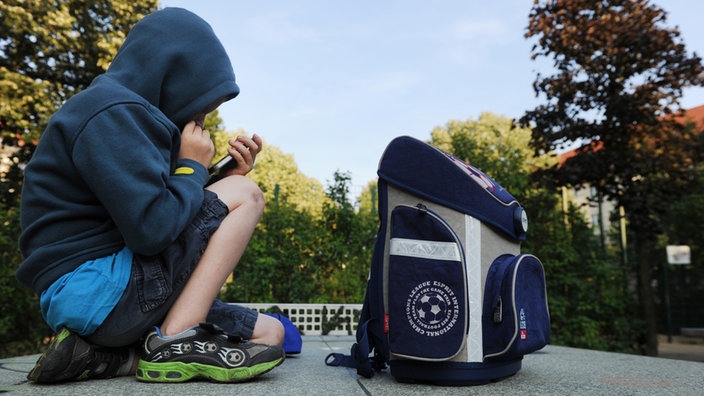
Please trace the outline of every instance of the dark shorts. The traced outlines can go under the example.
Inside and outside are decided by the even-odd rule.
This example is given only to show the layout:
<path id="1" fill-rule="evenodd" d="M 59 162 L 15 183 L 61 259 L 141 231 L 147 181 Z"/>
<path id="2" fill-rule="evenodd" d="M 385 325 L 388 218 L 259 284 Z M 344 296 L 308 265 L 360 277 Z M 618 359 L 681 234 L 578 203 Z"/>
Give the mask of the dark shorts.
<path id="1" fill-rule="evenodd" d="M 133 344 L 154 327 L 160 325 L 169 310 L 182 290 L 204 251 L 212 234 L 219 226 L 222 220 L 228 213 L 228 207 L 212 192 L 205 189 L 205 198 L 200 210 L 193 221 L 171 246 L 157 256 L 145 256 L 134 254 L 130 279 L 123 295 L 113 310 L 93 334 L 85 338 L 93 343 L 108 347 L 119 347 Z M 257 318 L 257 312 L 241 306 L 226 304 L 216 300 L 210 310 L 206 320 L 223 328 L 227 333 L 247 339 L 251 338 Z"/>

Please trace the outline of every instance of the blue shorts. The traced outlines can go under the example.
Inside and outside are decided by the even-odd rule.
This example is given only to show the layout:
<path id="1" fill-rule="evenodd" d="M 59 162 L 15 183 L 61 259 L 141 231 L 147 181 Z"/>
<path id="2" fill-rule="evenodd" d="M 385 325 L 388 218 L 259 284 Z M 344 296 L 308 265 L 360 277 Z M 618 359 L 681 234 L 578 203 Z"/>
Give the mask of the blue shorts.
<path id="1" fill-rule="evenodd" d="M 107 347 L 120 347 L 133 344 L 154 327 L 160 325 L 171 307 L 182 290 L 204 251 L 212 234 L 218 227 L 229 211 L 226 205 L 212 192 L 205 189 L 205 198 L 200 210 L 191 224 L 182 233 L 172 245 L 156 256 L 145 256 L 134 254 L 130 279 L 124 293 L 115 307 L 105 320 L 92 335 L 86 337 L 90 342 Z M 210 310 L 206 320 L 223 328 L 228 333 L 249 340 L 252 336 L 258 313 L 248 308 L 230 304 L 226 304 L 216 300 Z"/>

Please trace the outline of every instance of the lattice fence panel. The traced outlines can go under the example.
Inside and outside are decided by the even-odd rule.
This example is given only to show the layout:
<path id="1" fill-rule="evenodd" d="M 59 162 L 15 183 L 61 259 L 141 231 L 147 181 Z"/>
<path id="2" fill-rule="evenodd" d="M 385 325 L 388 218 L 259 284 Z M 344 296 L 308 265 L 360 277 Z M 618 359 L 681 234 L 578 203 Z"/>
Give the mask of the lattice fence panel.
<path id="1" fill-rule="evenodd" d="M 271 312 L 280 313 L 289 318 L 298 328 L 302 335 L 355 335 L 357 329 L 358 321 L 362 308 L 362 304 L 285 304 L 263 303 L 237 303 L 237 304 L 257 311 L 261 313 L 266 312 Z"/>

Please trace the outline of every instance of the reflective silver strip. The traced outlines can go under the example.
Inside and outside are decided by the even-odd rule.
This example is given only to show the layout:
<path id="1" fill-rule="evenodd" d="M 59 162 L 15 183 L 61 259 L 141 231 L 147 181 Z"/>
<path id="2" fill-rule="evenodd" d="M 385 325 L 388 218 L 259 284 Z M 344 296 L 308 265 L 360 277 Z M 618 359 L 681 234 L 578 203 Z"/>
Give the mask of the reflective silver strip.
<path id="1" fill-rule="evenodd" d="M 391 255 L 449 261 L 461 261 L 461 255 L 457 244 L 453 242 L 444 242 L 397 238 L 390 239 L 390 255 Z"/>
<path id="2" fill-rule="evenodd" d="M 483 362 L 484 358 L 483 353 L 483 335 L 482 320 L 483 304 L 481 252 L 481 222 L 477 219 L 465 214 L 465 239 L 464 244 L 465 248 L 467 281 L 469 290 L 469 329 L 467 341 L 467 362 Z"/>

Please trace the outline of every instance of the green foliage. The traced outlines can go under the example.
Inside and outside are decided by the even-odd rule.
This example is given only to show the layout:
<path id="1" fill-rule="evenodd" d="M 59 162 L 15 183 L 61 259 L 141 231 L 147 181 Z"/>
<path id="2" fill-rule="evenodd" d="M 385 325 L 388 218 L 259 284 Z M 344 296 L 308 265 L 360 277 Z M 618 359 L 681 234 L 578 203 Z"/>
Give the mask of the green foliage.
<path id="1" fill-rule="evenodd" d="M 88 86 L 95 76 L 104 72 L 133 24 L 157 7 L 158 0 L 120 0 L 96 2 L 81 0 L 68 0 L 48 2 L 43 0 L 0 0 L 0 84 L 0 121 L 4 143 L 17 140 L 31 142 L 36 141 L 51 115 L 61 103 L 77 92 Z"/>
<path id="2" fill-rule="evenodd" d="M 332 185 L 328 187 L 327 200 L 322 202 L 322 212 L 320 216 L 315 216 L 308 212 L 299 210 L 289 203 L 268 201 L 266 210 L 246 251 L 234 273 L 233 281 L 227 284 L 222 294 L 224 300 L 236 302 L 272 302 L 283 303 L 292 302 L 361 303 L 366 289 L 366 282 L 377 225 L 374 216 L 356 213 L 348 200 L 349 176 L 338 172 Z"/>
<path id="3" fill-rule="evenodd" d="M 376 217 L 370 213 L 357 213 L 348 199 L 349 193 L 349 184 L 351 180 L 349 173 L 341 173 L 339 171 L 334 174 L 335 179 L 333 184 L 328 186 L 327 195 L 331 201 L 324 204 L 321 226 L 327 236 L 327 240 L 323 252 L 323 258 L 328 267 L 329 275 L 323 279 L 323 286 L 326 291 L 323 301 L 334 303 L 362 303 L 366 289 L 366 284 L 377 227 Z"/>
<path id="4" fill-rule="evenodd" d="M 601 252 L 598 240 L 585 222 L 579 210 L 570 204 L 568 213 L 562 213 L 557 204 L 557 194 L 552 194 L 553 199 L 544 200 L 541 209 L 532 220 L 530 237 L 523 246 L 523 250 L 534 254 L 544 261 L 552 326 L 552 343 L 560 345 L 623 352 L 642 352 L 638 342 L 641 338 L 642 323 L 635 314 L 632 299 L 626 286 L 626 274 L 618 265 L 618 257 L 607 257 L 596 252 Z"/>
<path id="5" fill-rule="evenodd" d="M 506 189 L 520 198 L 528 191 L 531 176 L 535 170 L 554 163 L 554 159 L 546 155 L 535 157 L 529 147 L 531 136 L 530 129 L 515 126 L 513 120 L 506 117 L 486 112 L 481 114 L 477 120 L 469 119 L 465 121 L 450 121 L 443 127 L 437 127 L 431 132 L 432 144 L 455 155 L 483 171 L 496 180 Z"/>
<path id="6" fill-rule="evenodd" d="M 38 0 L 2 0 L 0 4 L 0 141 L 3 164 L 0 168 L 0 279 L 0 305 L 4 308 L 0 323 L 0 356 L 34 353 L 51 332 L 43 322 L 38 307 L 38 299 L 33 292 L 16 281 L 14 273 L 22 260 L 17 243 L 19 235 L 19 199 L 22 183 L 21 165 L 28 161 L 49 118 L 66 99 L 87 86 L 99 74 L 103 73 L 133 24 L 157 7 L 157 0 L 119 0 L 96 2 L 81 0 L 48 1 Z"/>
<path id="7" fill-rule="evenodd" d="M 320 269 L 315 263 L 320 239 L 316 232 L 315 222 L 311 216 L 286 205 L 277 205 L 269 203 L 253 237 L 234 273 L 234 280 L 226 285 L 222 296 L 226 301 L 249 302 L 308 302 L 317 290 L 317 282 Z"/>
<path id="8" fill-rule="evenodd" d="M 214 142 L 216 150 L 221 147 L 220 155 L 215 155 L 216 158 L 224 155 L 226 150 L 228 146 L 225 141 L 227 134 L 224 130 L 223 121 L 219 114 L 219 110 L 217 109 L 206 115 L 204 123 L 204 129 L 210 132 L 211 138 Z"/>
<path id="9" fill-rule="evenodd" d="M 703 68 L 700 57 L 687 54 L 677 29 L 666 27 L 666 12 L 644 0 L 599 1 L 575 0 L 571 1 L 536 1 L 531 9 L 526 37 L 537 40 L 532 51 L 532 58 L 549 58 L 554 61 L 555 73 L 547 76 L 537 74 L 533 90 L 546 101 L 523 115 L 520 124 L 534 128 L 531 143 L 537 152 L 548 152 L 577 142 L 583 144 L 576 155 L 547 172 L 561 185 L 581 186 L 587 184 L 625 210 L 629 225 L 636 239 L 641 308 L 647 331 L 647 354 L 657 354 L 657 331 L 652 284 L 653 270 L 657 265 L 653 251 L 658 236 L 663 230 L 661 221 L 669 206 L 672 190 L 685 191 L 696 174 L 693 165 L 699 155 L 696 132 L 679 124 L 670 115 L 680 110 L 679 101 L 685 88 L 704 85 Z"/>
<path id="10" fill-rule="evenodd" d="M 638 230 L 659 230 L 658 216 L 664 213 L 669 202 L 664 198 L 674 188 L 684 188 L 691 179 L 693 168 L 688 166 L 697 155 L 696 131 L 676 123 L 673 117 L 663 117 L 678 110 L 683 88 L 704 85 L 701 75 L 704 70 L 700 57 L 688 55 L 676 29 L 667 28 L 665 11 L 645 1 L 601 1 L 580 0 L 568 2 L 537 2 L 531 11 L 527 37 L 536 38 L 538 43 L 533 47 L 533 57 L 554 58 L 556 73 L 548 76 L 538 75 L 534 84 L 536 94 L 545 98 L 546 103 L 526 113 L 520 122 L 533 127 L 532 145 L 541 153 L 575 142 L 589 143 L 553 173 L 562 184 L 578 185 L 588 184 L 625 208 L 631 226 Z"/>
<path id="11" fill-rule="evenodd" d="M 299 170 L 292 155 L 284 153 L 275 146 L 268 146 L 265 141 L 263 151 L 258 155 L 255 168 L 249 175 L 261 188 L 267 201 L 287 205 L 311 215 L 317 220 L 321 217 L 323 204 L 328 201 L 322 184 L 317 180 L 304 175 Z"/>
<path id="12" fill-rule="evenodd" d="M 641 225 L 658 218 L 645 210 L 671 200 L 656 185 L 681 186 L 690 178 L 704 139 L 695 139 L 695 132 L 662 121 L 660 116 L 674 109 L 682 88 L 702 83 L 700 59 L 686 56 L 676 31 L 662 28 L 664 14 L 644 1 L 598 2 L 535 2 L 527 36 L 538 38 L 533 57 L 554 56 L 559 75 L 536 78 L 536 93 L 545 97 L 547 104 L 527 113 L 520 128 L 507 118 L 484 112 L 478 120 L 452 121 L 432 131 L 432 143 L 487 172 L 520 200 L 530 216 L 530 229 L 522 250 L 538 255 L 545 264 L 552 321 L 552 343 L 615 351 L 638 351 L 643 325 L 636 317 L 626 286 L 626 271 L 616 265 L 617 259 L 601 252 L 593 235 L 575 208 L 563 214 L 554 181 L 564 184 L 591 183 L 629 206 L 631 217 L 643 214 Z M 49 117 L 62 102 L 85 87 L 106 68 L 132 24 L 157 7 L 157 0 L 64 1 L 0 1 L 0 137 L 10 163 L 0 171 L 0 302 L 6 308 L 0 320 L 1 355 L 31 353 L 51 333 L 41 320 L 36 296 L 14 280 L 14 271 L 22 260 L 16 243 L 19 234 L 18 201 L 22 178 L 20 165 L 28 160 Z M 350 175 L 338 171 L 328 188 L 299 172 L 293 156 L 266 144 L 250 176 L 262 187 L 268 204 L 250 244 L 221 297 L 229 301 L 282 303 L 293 302 L 362 303 L 378 222 L 376 210 L 376 182 L 370 181 L 354 206 L 349 200 Z M 691 244 L 695 252 L 701 251 L 702 188 L 674 204 L 664 225 L 678 242 Z M 532 155 L 529 144 L 539 153 L 548 153 L 558 146 L 580 139 L 607 143 L 598 150 L 585 150 L 560 172 L 534 172 L 555 165 L 554 157 Z M 227 140 L 245 132 L 227 133 L 216 110 L 205 120 L 217 147 L 216 160 L 225 154 Z M 701 272 L 702 256 L 695 254 L 697 268 Z"/>
<path id="13" fill-rule="evenodd" d="M 265 140 L 262 151 L 258 154 L 254 169 L 248 176 L 257 183 L 262 190 L 268 203 L 274 201 L 284 206 L 288 206 L 308 213 L 316 218 L 320 218 L 323 202 L 327 199 L 322 184 L 315 179 L 307 177 L 299 171 L 293 156 L 282 152 L 278 147 L 268 145 Z M 206 118 L 206 127 L 211 133 L 216 149 L 216 153 L 213 160 L 214 162 L 226 155 L 229 147 L 228 140 L 234 140 L 239 135 L 250 135 L 242 129 L 232 132 L 226 132 L 223 128 L 222 121 L 216 111 Z"/>
<path id="14" fill-rule="evenodd" d="M 598 242 L 576 208 L 564 213 L 558 200 L 560 196 L 549 180 L 540 178 L 536 170 L 548 166 L 554 159 L 548 156 L 534 157 L 528 143 L 531 133 L 529 129 L 515 127 L 510 119 L 484 112 L 478 120 L 452 121 L 432 131 L 432 143 L 477 167 L 496 180 L 522 203 L 529 216 L 529 231 L 522 250 L 540 257 L 545 267 L 548 297 L 551 317 L 552 344 L 616 351 L 631 352 L 637 350 L 638 321 L 634 320 L 623 271 L 619 270 L 615 259 L 599 256 Z"/>
<path id="15" fill-rule="evenodd" d="M 693 264 L 697 266 L 704 266 L 704 256 L 700 253 L 704 251 L 704 221 L 704 178 L 698 181 L 691 193 L 679 197 L 676 201 L 671 203 L 671 207 L 665 219 L 670 244 L 680 244 L 692 246 L 693 251 L 700 254 L 694 256 Z M 704 166 L 700 166 L 700 172 L 704 174 Z"/>
<path id="16" fill-rule="evenodd" d="M 27 354 L 36 352 L 40 345 L 40 341 L 51 335 L 51 331 L 43 322 L 39 308 L 38 299 L 32 290 L 20 285 L 13 274 L 23 259 L 17 246 L 17 237 L 19 233 L 19 215 L 18 204 L 8 206 L 0 203 L 0 304 L 3 308 L 3 313 L 0 317 L 0 358 Z"/>
<path id="17" fill-rule="evenodd" d="M 547 150 L 577 141 L 592 142 L 553 173 L 562 183 L 576 185 L 588 183 L 625 208 L 631 227 L 643 233 L 660 231 L 659 217 L 664 213 L 669 202 L 665 198 L 673 188 L 684 188 L 692 178 L 692 167 L 682 165 L 690 164 L 697 153 L 693 131 L 674 123 L 672 117 L 662 117 L 678 109 L 678 101 L 684 88 L 703 84 L 701 58 L 688 56 L 676 30 L 664 27 L 666 16 L 664 11 L 643 1 L 593 2 L 583 0 L 566 3 L 536 3 L 532 11 L 527 36 L 539 39 L 533 51 L 533 57 L 553 57 L 558 72 L 551 76 L 538 76 L 534 85 L 537 94 L 546 97 L 546 104 L 526 113 L 521 123 L 534 125 L 533 144 L 537 150 Z"/>
<path id="18" fill-rule="evenodd" d="M 375 218 L 378 216 L 378 191 L 377 180 L 371 180 L 363 189 L 358 198 L 356 202 L 357 210 L 359 214 L 364 215 L 369 215 Z"/>
<path id="19" fill-rule="evenodd" d="M 667 238 L 658 246 L 660 251 L 664 251 L 666 245 L 689 245 L 691 250 L 691 264 L 684 266 L 669 266 L 670 276 L 670 297 L 672 313 L 671 317 L 674 331 L 682 327 L 704 327 L 704 226 L 704 179 L 699 179 L 691 193 L 679 197 L 673 204 L 665 219 L 665 223 Z M 665 319 L 665 296 L 664 287 L 660 289 L 661 317 Z M 704 166 L 699 165 L 699 172 L 704 175 Z M 664 322 L 661 326 L 661 331 L 666 331 Z M 662 268 L 666 265 L 663 260 Z M 664 275 L 660 273 L 661 280 Z"/>

